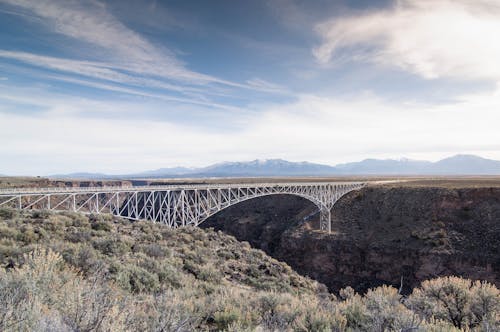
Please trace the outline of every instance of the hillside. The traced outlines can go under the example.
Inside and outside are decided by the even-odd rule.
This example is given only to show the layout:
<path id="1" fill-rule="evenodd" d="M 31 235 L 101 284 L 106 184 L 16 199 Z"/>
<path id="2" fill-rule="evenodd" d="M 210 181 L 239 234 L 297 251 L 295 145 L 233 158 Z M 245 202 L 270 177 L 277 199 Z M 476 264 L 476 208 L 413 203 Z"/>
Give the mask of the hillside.
<path id="1" fill-rule="evenodd" d="M 269 257 L 263 252 L 220 232 L 195 228 L 171 229 L 148 222 L 132 222 L 110 216 L 88 217 L 74 213 L 51 213 L 44 211 L 20 212 L 0 209 L 0 261 L 4 268 L 0 269 L 0 330 L 7 331 L 29 330 L 34 331 L 248 331 L 373 331 L 409 329 L 427 331 L 456 331 L 470 327 L 478 331 L 485 327 L 491 330 L 500 327 L 500 295 L 498 289 L 488 283 L 475 283 L 461 278 L 445 278 L 427 281 L 408 298 L 402 297 L 395 288 L 385 286 L 374 289 L 361 296 L 348 287 L 340 291 L 340 300 L 327 293 L 324 286 L 297 274 L 287 265 Z M 445 295 L 452 290 L 464 295 L 458 316 L 447 312 L 442 301 L 431 296 L 434 289 L 442 289 Z M 432 305 L 434 309 L 429 312 L 426 305 Z"/>

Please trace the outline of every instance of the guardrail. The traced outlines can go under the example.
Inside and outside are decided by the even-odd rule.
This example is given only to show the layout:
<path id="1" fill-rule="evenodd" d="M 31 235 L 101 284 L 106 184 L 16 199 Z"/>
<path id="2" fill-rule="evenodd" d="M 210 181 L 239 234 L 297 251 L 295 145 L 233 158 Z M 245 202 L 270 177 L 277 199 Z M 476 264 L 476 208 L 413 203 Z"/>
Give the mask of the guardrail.
<path id="1" fill-rule="evenodd" d="M 347 181 L 343 182 L 296 182 L 274 183 L 246 183 L 224 184 L 213 184 L 173 185 L 143 186 L 111 186 L 89 187 L 59 187 L 37 188 L 6 188 L 0 189 L 0 195 L 25 194 L 40 194 L 75 193 L 98 192 L 120 192 L 124 191 L 129 192 L 154 191 L 183 190 L 208 189 L 248 188 L 261 187 L 299 186 L 337 185 L 363 184 L 368 182 L 360 182 L 354 181 L 350 182 Z"/>

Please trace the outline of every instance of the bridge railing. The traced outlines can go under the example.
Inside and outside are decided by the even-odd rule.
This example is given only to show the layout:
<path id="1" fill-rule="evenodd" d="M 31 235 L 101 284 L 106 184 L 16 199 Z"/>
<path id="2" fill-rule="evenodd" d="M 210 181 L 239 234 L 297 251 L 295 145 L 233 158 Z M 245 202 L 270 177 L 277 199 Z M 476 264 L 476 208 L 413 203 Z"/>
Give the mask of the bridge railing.
<path id="1" fill-rule="evenodd" d="M 366 182 L 285 182 L 281 183 L 246 183 L 224 184 L 203 184 L 181 185 L 171 184 L 173 185 L 143 186 L 111 186 L 89 187 L 57 187 L 35 188 L 6 188 L 0 189 L 0 195 L 25 194 L 52 194 L 102 192 L 129 192 L 152 191 L 185 190 L 191 190 L 198 189 L 202 190 L 211 189 L 222 189 L 267 187 L 298 186 L 315 186 L 330 185 L 334 186 L 345 185 L 364 185 Z"/>

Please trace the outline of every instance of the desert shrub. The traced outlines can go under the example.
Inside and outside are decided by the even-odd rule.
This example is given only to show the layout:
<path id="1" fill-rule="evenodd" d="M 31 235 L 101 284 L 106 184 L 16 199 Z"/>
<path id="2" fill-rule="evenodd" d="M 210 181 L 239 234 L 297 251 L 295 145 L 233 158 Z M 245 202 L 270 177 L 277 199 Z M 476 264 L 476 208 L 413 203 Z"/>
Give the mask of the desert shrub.
<path id="1" fill-rule="evenodd" d="M 261 318 L 260 324 L 266 329 L 272 331 L 278 330 L 279 331 L 283 331 L 291 328 L 293 325 L 299 313 L 297 308 L 293 306 L 294 299 L 290 295 L 273 292 L 263 293 L 257 300 L 255 307 L 258 311 L 259 315 Z"/>
<path id="2" fill-rule="evenodd" d="M 25 256 L 24 265 L 9 272 L 0 272 L 0 296 L 2 300 L 0 306 L 0 323 L 4 330 L 36 330 L 44 326 L 53 330 L 76 330 L 80 331 L 107 330 L 112 326 L 119 328 L 120 317 L 119 298 L 106 284 L 103 278 L 98 275 L 94 275 L 91 280 L 82 279 L 76 272 L 65 266 L 61 255 L 49 249 L 38 248 Z"/>
<path id="3" fill-rule="evenodd" d="M 68 241 L 74 243 L 76 243 L 83 242 L 81 243 L 90 242 L 92 238 L 92 234 L 87 230 L 81 230 L 76 228 L 70 227 L 64 237 Z"/>
<path id="4" fill-rule="evenodd" d="M 195 264 L 197 264 L 202 265 L 207 263 L 207 258 L 211 256 L 211 254 L 210 256 L 211 251 L 206 251 L 206 249 L 204 248 L 189 248 L 189 247 L 184 249 L 184 259 L 189 260 Z"/>
<path id="5" fill-rule="evenodd" d="M 471 303 L 470 308 L 472 316 L 471 323 L 472 326 L 481 326 L 485 331 L 494 330 L 500 330 L 500 291 L 493 285 L 486 282 L 475 281 L 470 289 L 471 295 Z"/>
<path id="6" fill-rule="evenodd" d="M 401 303 L 402 297 L 394 287 L 384 285 L 374 289 L 370 289 L 363 298 L 369 318 L 372 330 L 377 331 L 392 331 L 409 330 L 414 329 L 418 326 L 418 322 L 414 314 Z"/>
<path id="7" fill-rule="evenodd" d="M 236 256 L 232 251 L 225 248 L 221 248 L 216 251 L 218 256 L 219 257 L 225 260 L 236 259 Z"/>
<path id="8" fill-rule="evenodd" d="M 342 295 L 346 296 L 344 301 L 339 304 L 337 308 L 342 316 L 344 316 L 346 321 L 346 327 L 352 329 L 356 331 L 360 331 L 367 330 L 370 325 L 370 317 L 367 310 L 366 306 L 361 296 L 353 291 L 352 292 L 348 289 L 344 291 L 341 290 L 341 297 Z"/>
<path id="9" fill-rule="evenodd" d="M 330 313 L 324 312 L 320 310 L 307 310 L 305 316 L 302 320 L 301 325 L 301 330 L 305 332 L 306 331 L 329 332 L 332 328 Z"/>
<path id="10" fill-rule="evenodd" d="M 139 330 L 152 331 L 177 331 L 181 332 L 194 331 L 198 327 L 201 322 L 201 317 L 191 300 L 186 299 L 175 292 L 167 291 L 155 295 L 148 299 L 144 309 L 148 315 L 141 315 L 139 310 L 134 310 L 128 319 L 127 324 L 131 330 L 135 331 Z M 136 303 L 133 308 L 138 308 Z M 144 307 L 144 301 L 142 305 Z"/>
<path id="11" fill-rule="evenodd" d="M 37 219 L 35 218 L 43 219 L 47 219 L 51 214 L 52 213 L 48 210 L 34 210 L 31 216 L 32 218 Z"/>
<path id="12" fill-rule="evenodd" d="M 149 272 L 143 268 L 133 265 L 126 265 L 119 270 L 113 276 L 117 283 L 122 289 L 135 293 L 153 292 L 159 290 L 159 283 L 158 276 Z"/>
<path id="13" fill-rule="evenodd" d="M 73 212 L 62 212 L 57 214 L 60 218 L 60 216 L 67 217 L 63 219 L 66 223 L 66 226 L 72 226 L 80 228 L 90 228 L 90 222 L 88 218 L 84 215 L 79 213 Z"/>
<path id="14" fill-rule="evenodd" d="M 199 272 L 199 265 L 194 262 L 190 260 L 184 260 L 183 265 L 183 270 L 195 276 L 197 276 Z"/>
<path id="15" fill-rule="evenodd" d="M 16 239 L 18 236 L 19 235 L 17 229 L 12 227 L 9 227 L 5 225 L 0 225 L 0 238 L 5 238 Z"/>
<path id="16" fill-rule="evenodd" d="M 101 221 L 97 221 L 92 223 L 91 222 L 91 227 L 93 230 L 100 231 L 109 232 L 112 230 L 112 226 L 108 223 L 110 222 Z"/>
<path id="17" fill-rule="evenodd" d="M 35 232 L 34 228 L 30 225 L 23 225 L 20 229 L 20 231 L 17 236 L 17 240 L 22 242 L 25 244 L 30 244 L 35 243 L 37 242 L 39 238 L 39 234 L 35 233 Z"/>
<path id="18" fill-rule="evenodd" d="M 221 281 L 222 276 L 219 270 L 212 266 L 208 265 L 209 266 L 204 266 L 200 267 L 196 276 L 199 280 L 205 281 L 207 282 L 216 283 Z"/>
<path id="19" fill-rule="evenodd" d="M 156 243 L 152 243 L 150 244 L 143 244 L 137 245 L 134 247 L 134 251 L 138 251 L 142 252 L 151 257 L 158 258 L 162 258 L 171 255 L 171 251 Z"/>
<path id="20" fill-rule="evenodd" d="M 47 219 L 41 220 L 40 224 L 42 225 L 48 230 L 55 233 L 56 234 L 61 234 L 61 231 L 63 231 L 65 227 L 71 226 L 73 223 L 72 219 L 70 217 L 60 214 L 51 214 Z"/>
<path id="21" fill-rule="evenodd" d="M 166 288 L 180 288 L 182 285 L 181 272 L 171 265 L 169 264 L 164 264 L 158 274 L 158 276 L 160 284 Z"/>
<path id="22" fill-rule="evenodd" d="M 130 246 L 119 238 L 106 238 L 102 239 L 94 239 L 92 242 L 95 249 L 101 252 L 106 255 L 111 256 L 119 256 L 124 254 L 130 251 Z"/>
<path id="23" fill-rule="evenodd" d="M 473 327 L 482 325 L 495 326 L 499 326 L 500 322 L 499 312 L 500 308 L 500 295 L 498 289 L 489 283 L 483 282 L 473 282 L 469 280 L 458 277 L 442 277 L 435 279 L 424 281 L 420 288 L 415 288 L 408 301 L 408 305 L 420 315 L 428 320 L 434 319 L 448 322 L 460 329 Z"/>
<path id="24" fill-rule="evenodd" d="M 6 220 L 13 219 L 19 216 L 19 214 L 18 210 L 9 208 L 0 208 L 0 219 Z"/>
<path id="25" fill-rule="evenodd" d="M 454 326 L 450 323 L 445 321 L 432 319 L 431 320 L 427 322 L 423 322 L 423 323 L 420 327 L 421 332 L 422 331 L 429 332 L 461 332 L 465 331 L 463 329 L 459 329 Z M 484 330 L 487 331 L 489 330 Z"/>
<path id="26" fill-rule="evenodd" d="M 242 323 L 240 322 L 242 314 L 240 310 L 236 308 L 225 307 L 223 310 L 215 312 L 213 317 L 213 321 L 218 331 L 225 331 L 232 327 L 234 328 L 235 324 L 242 325 Z"/>
<path id="27" fill-rule="evenodd" d="M 2 271 L 0 273 L 0 330 L 4 331 L 25 330 L 29 330 L 33 329 L 37 321 L 41 315 L 41 305 L 34 297 L 30 296 L 30 288 L 26 280 L 15 277 L 9 273 Z"/>
<path id="28" fill-rule="evenodd" d="M 85 274 L 87 274 L 92 271 L 95 271 L 100 264 L 96 250 L 94 248 L 87 245 L 79 245 L 72 253 L 71 255 L 67 255 L 63 254 L 63 256 L 67 262 L 76 267 Z"/>

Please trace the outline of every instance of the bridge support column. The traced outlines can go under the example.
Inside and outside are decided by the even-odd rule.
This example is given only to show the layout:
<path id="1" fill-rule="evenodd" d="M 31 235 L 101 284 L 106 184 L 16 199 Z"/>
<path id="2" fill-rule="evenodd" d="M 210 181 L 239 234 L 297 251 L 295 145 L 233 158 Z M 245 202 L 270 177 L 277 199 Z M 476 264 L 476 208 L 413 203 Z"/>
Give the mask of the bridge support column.
<path id="1" fill-rule="evenodd" d="M 320 228 L 321 230 L 331 232 L 331 214 L 330 209 L 329 209 L 326 207 L 321 207 L 320 210 Z"/>

